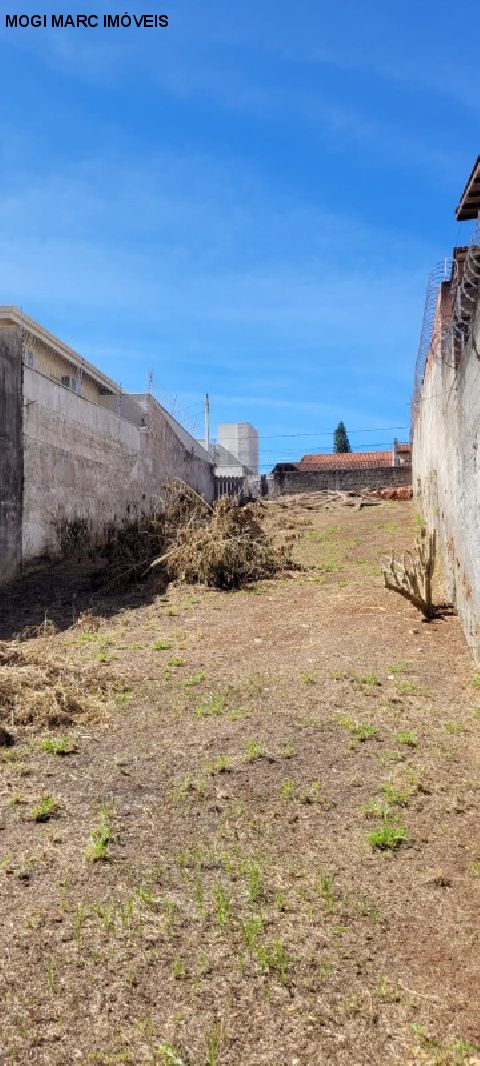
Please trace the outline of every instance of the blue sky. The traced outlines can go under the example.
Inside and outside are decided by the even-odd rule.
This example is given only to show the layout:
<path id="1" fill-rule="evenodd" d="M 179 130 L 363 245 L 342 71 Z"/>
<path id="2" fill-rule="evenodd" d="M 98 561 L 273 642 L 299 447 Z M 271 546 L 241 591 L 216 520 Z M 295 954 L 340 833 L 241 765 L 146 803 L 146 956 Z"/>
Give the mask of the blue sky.
<path id="1" fill-rule="evenodd" d="M 478 7 L 472 3 L 404 2 L 341 0 L 333 7 L 318 0 L 245 0 L 234 5 L 226 0 L 163 0 L 159 7 L 130 6 L 129 13 L 168 13 L 168 30 L 6 30 L 1 16 L 0 302 L 18 304 L 131 391 L 141 391 L 151 368 L 155 390 L 200 436 L 202 395 L 210 392 L 213 422 L 249 419 L 260 432 L 262 468 L 331 446 L 331 429 L 343 417 L 355 448 L 389 444 L 396 428 L 408 426 L 410 393 L 428 270 L 469 232 L 455 222 L 454 209 L 479 148 Z M 76 12 L 84 7 L 26 4 L 22 12 Z M 94 4 L 87 11 L 112 12 L 118 9 Z"/>

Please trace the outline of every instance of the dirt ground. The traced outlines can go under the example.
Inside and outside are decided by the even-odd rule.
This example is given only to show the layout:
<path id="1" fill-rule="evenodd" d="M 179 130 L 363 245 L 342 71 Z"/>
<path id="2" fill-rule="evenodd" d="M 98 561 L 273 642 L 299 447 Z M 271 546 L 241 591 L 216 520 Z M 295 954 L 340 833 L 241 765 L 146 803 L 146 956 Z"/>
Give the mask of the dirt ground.
<path id="1" fill-rule="evenodd" d="M 0 721 L 16 737 L 14 746 L 0 748 L 1 1064 L 152 1064 L 180 1066 L 280 1066 L 480 1063 L 479 956 L 480 838 L 478 825 L 480 684 L 456 618 L 448 613 L 427 625 L 408 603 L 384 588 L 378 562 L 386 551 L 410 546 L 417 527 L 413 503 L 385 503 L 360 510 L 289 499 L 264 506 L 267 526 L 295 537 L 295 556 L 306 567 L 243 591 L 227 593 L 184 587 L 136 589 L 121 600 L 93 601 L 99 620 L 77 618 L 90 599 L 86 577 L 57 567 L 2 594 L 0 630 L 8 648 L 64 662 L 66 669 L 104 671 L 116 689 L 99 706 L 57 729 L 39 723 L 20 727 L 11 708 Z M 59 626 L 59 632 L 16 644 L 13 632 L 46 616 Z"/>

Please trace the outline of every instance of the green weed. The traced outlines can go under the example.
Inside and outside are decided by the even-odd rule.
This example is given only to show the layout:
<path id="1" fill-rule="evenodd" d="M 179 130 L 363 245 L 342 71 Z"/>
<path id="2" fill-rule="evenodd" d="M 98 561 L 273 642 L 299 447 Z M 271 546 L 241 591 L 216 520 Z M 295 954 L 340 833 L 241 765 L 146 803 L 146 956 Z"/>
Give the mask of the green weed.
<path id="1" fill-rule="evenodd" d="M 184 685 L 187 687 L 194 687 L 202 683 L 206 678 L 206 674 L 204 670 L 201 670 L 196 673 L 190 677 L 184 680 Z"/>
<path id="2" fill-rule="evenodd" d="M 108 858 L 108 849 L 110 844 L 114 839 L 112 827 L 108 816 L 104 814 L 96 825 L 93 826 L 90 832 L 89 841 L 85 853 L 85 858 L 90 862 L 106 861 Z"/>
<path id="3" fill-rule="evenodd" d="M 60 807 L 59 802 L 55 800 L 49 795 L 42 795 L 31 811 L 31 818 L 36 822 L 45 822 L 49 820 L 57 813 Z"/>
<path id="4" fill-rule="evenodd" d="M 368 842 L 372 848 L 384 851 L 391 851 L 395 850 L 403 843 L 407 840 L 407 834 L 405 828 L 400 825 L 394 825 L 385 820 L 383 825 L 367 834 L 367 838 Z"/>
<path id="5" fill-rule="evenodd" d="M 247 761 L 251 762 L 265 757 L 265 753 L 263 749 L 259 743 L 254 740 L 248 742 L 246 750 L 246 755 Z"/>
<path id="6" fill-rule="evenodd" d="M 270 974 L 276 974 L 283 985 L 286 981 L 287 971 L 290 960 L 287 952 L 281 941 L 277 938 L 270 945 L 259 946 L 256 950 L 256 958 L 262 972 Z"/>
<path id="7" fill-rule="evenodd" d="M 157 651 L 161 651 L 170 650 L 173 646 L 173 642 L 170 640 L 161 639 L 154 642 L 152 646 L 153 650 Z"/>
<path id="8" fill-rule="evenodd" d="M 223 929 L 230 919 L 231 913 L 231 902 L 222 885 L 217 881 L 213 886 L 213 895 L 215 907 L 215 914 L 217 926 L 221 929 Z"/>
<path id="9" fill-rule="evenodd" d="M 161 1044 L 158 1049 L 159 1053 L 162 1057 L 162 1062 L 163 1066 L 189 1066 L 181 1056 L 177 1049 L 175 1049 L 172 1045 L 166 1044 Z"/>
<path id="10" fill-rule="evenodd" d="M 242 921 L 241 926 L 243 935 L 250 955 L 254 955 L 256 939 L 263 930 L 263 921 L 261 917 L 257 917 Z"/>
<path id="11" fill-rule="evenodd" d="M 49 753 L 64 756 L 75 753 L 77 751 L 77 747 L 73 740 L 67 737 L 61 737 L 59 738 L 47 738 L 41 741 L 41 749 Z"/>
<path id="12" fill-rule="evenodd" d="M 338 718 L 339 724 L 347 731 L 355 742 L 364 742 L 372 738 L 376 735 L 376 728 L 369 724 L 360 723 L 348 717 L 342 716 Z"/>
<path id="13" fill-rule="evenodd" d="M 226 704 L 225 696 L 219 693 L 209 695 L 201 704 L 196 706 L 193 713 L 197 717 L 206 717 L 211 716 L 218 717 L 224 713 Z"/>
<path id="14" fill-rule="evenodd" d="M 410 730 L 406 730 L 400 732 L 396 734 L 394 739 L 397 743 L 406 745 L 406 746 L 414 748 L 417 747 L 418 741 L 417 736 L 415 732 Z"/>

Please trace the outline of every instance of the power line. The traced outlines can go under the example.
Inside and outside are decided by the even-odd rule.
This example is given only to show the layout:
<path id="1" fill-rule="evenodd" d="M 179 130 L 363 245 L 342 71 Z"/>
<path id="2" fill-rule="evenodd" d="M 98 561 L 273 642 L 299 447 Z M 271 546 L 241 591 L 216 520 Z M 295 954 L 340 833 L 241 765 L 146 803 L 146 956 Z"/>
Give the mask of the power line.
<path id="1" fill-rule="evenodd" d="M 331 436 L 334 432 L 334 428 L 330 430 L 312 431 L 307 432 L 285 433 L 259 435 L 259 440 L 288 438 Z M 376 432 L 376 433 L 391 432 L 410 429 L 407 425 L 392 427 L 376 427 L 364 429 L 348 430 L 348 437 L 354 434 Z"/>

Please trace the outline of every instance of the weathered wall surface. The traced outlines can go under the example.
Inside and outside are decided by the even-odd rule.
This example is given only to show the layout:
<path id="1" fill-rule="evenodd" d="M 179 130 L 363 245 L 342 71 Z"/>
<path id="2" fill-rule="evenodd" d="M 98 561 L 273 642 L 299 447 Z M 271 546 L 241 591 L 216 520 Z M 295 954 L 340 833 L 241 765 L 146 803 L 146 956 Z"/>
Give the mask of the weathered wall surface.
<path id="1" fill-rule="evenodd" d="M 22 445 L 22 375 L 20 331 L 14 328 L 0 331 L 0 582 L 9 580 L 18 570 L 21 560 L 22 481 L 23 476 Z"/>
<path id="2" fill-rule="evenodd" d="M 142 432 L 142 476 L 146 484 L 157 485 L 160 479 L 162 486 L 168 478 L 179 477 L 191 486 L 211 503 L 214 497 L 213 461 L 204 450 L 170 414 L 162 408 L 152 396 L 147 394 L 134 397 L 139 406 L 145 413 L 146 428 Z"/>
<path id="3" fill-rule="evenodd" d="M 170 476 L 179 476 L 212 501 L 214 489 L 212 468 L 202 449 L 183 431 L 185 439 L 180 436 L 167 413 L 149 396 L 139 398 L 137 424 L 74 393 L 28 367 L 24 367 L 25 422 L 24 489 L 22 552 L 24 565 L 45 556 L 56 556 L 87 539 L 101 543 L 113 524 L 118 526 L 152 514 L 160 509 L 163 486 Z"/>
<path id="4" fill-rule="evenodd" d="M 456 369 L 452 357 L 442 357 L 436 329 L 425 373 L 422 389 L 414 408 L 413 483 L 428 528 L 437 532 L 438 557 L 443 571 L 446 596 L 456 605 L 467 638 L 476 658 L 480 662 L 480 514 L 479 457 L 480 431 L 480 360 L 477 353 L 480 349 L 480 311 L 477 305 L 471 338 Z"/>
<path id="5" fill-rule="evenodd" d="M 392 487 L 410 486 L 412 482 L 412 474 L 410 466 L 396 467 L 368 467 L 335 471 L 331 470 L 307 470 L 279 471 L 274 473 L 274 494 L 283 494 L 324 490 L 349 491 L 355 491 L 363 489 L 376 489 Z"/>

